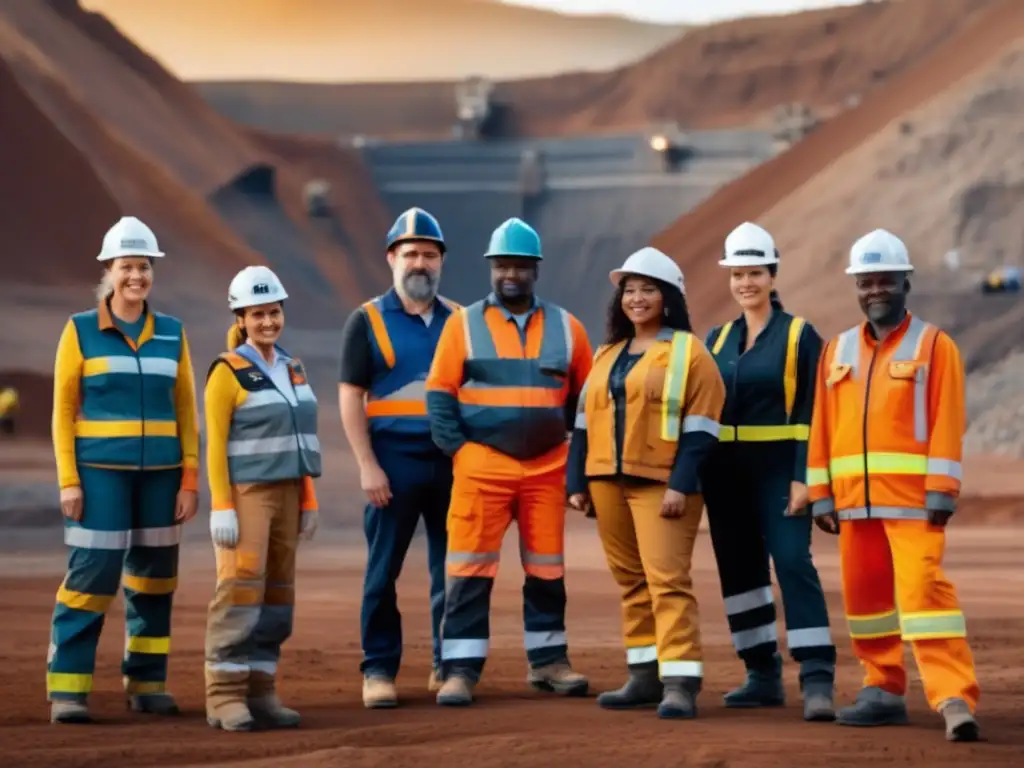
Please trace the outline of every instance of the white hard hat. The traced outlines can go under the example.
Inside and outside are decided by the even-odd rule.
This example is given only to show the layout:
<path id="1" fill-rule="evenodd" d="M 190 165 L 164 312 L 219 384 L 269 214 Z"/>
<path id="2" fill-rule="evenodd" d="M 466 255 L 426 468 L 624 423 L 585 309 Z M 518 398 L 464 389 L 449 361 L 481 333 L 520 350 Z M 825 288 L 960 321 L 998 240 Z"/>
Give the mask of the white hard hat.
<path id="1" fill-rule="evenodd" d="M 735 267 L 767 266 L 778 263 L 778 254 L 773 237 L 767 230 L 751 222 L 744 222 L 731 231 L 725 241 L 724 252 L 724 258 L 718 262 L 720 266 Z"/>
<path id="2" fill-rule="evenodd" d="M 123 257 L 163 257 L 165 254 L 159 250 L 157 240 L 152 230 L 140 220 L 133 216 L 124 216 L 111 227 L 104 236 L 101 251 L 97 257 L 98 261 L 107 261 Z"/>
<path id="3" fill-rule="evenodd" d="M 677 264 L 669 256 L 654 247 L 644 247 L 629 256 L 619 269 L 613 270 L 609 273 L 610 281 L 617 287 L 623 277 L 630 275 L 644 276 L 660 280 L 677 288 L 685 294 L 683 273 Z"/>
<path id="4" fill-rule="evenodd" d="M 905 245 L 898 237 L 883 229 L 877 229 L 858 239 L 850 249 L 849 266 L 845 271 L 847 275 L 882 272 L 913 272 L 913 267 L 910 263 L 908 251 Z"/>
<path id="5" fill-rule="evenodd" d="M 240 271 L 232 280 L 229 287 L 229 308 L 233 310 L 259 305 L 279 302 L 287 299 L 287 294 L 282 284 L 274 272 L 266 266 L 249 266 Z"/>

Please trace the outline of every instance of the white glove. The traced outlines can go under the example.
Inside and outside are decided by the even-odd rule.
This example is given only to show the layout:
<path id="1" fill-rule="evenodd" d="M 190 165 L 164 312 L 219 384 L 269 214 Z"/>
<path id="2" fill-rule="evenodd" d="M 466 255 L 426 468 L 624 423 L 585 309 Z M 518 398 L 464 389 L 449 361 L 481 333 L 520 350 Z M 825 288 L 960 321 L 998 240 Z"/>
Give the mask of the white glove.
<path id="1" fill-rule="evenodd" d="M 316 532 L 318 525 L 318 519 L 319 515 L 317 510 L 305 510 L 301 512 L 300 525 L 300 538 L 304 540 L 311 540 Z"/>
<path id="2" fill-rule="evenodd" d="M 215 546 L 231 549 L 237 545 L 239 537 L 239 530 L 237 514 L 234 509 L 211 511 L 210 522 L 211 538 Z"/>

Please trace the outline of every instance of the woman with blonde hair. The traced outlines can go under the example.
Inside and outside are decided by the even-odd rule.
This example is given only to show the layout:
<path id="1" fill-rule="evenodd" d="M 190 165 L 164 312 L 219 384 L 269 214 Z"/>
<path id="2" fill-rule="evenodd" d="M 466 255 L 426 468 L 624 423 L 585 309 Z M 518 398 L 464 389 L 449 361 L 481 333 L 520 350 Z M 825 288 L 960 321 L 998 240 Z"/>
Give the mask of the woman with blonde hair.
<path id="1" fill-rule="evenodd" d="M 592 369 L 579 402 L 567 471 L 569 504 L 580 511 L 592 506 L 609 567 L 621 591 L 628 680 L 622 688 L 599 695 L 598 704 L 604 708 L 623 709 L 656 705 L 662 718 L 695 718 L 696 697 L 702 687 L 703 667 L 698 611 L 691 575 L 691 557 L 704 506 L 697 477 L 706 455 L 717 440 L 718 421 L 725 397 L 724 384 L 712 357 L 692 331 L 685 300 L 682 271 L 665 253 L 646 247 L 630 256 L 610 277 L 617 289 L 610 307 L 607 339 L 595 354 Z"/>
<path id="2" fill-rule="evenodd" d="M 92 688 L 96 651 L 107 609 L 122 587 L 126 605 L 126 636 L 122 676 L 131 709 L 164 716 L 179 712 L 175 700 L 165 689 L 171 627 L 172 598 L 176 586 L 181 525 L 194 517 L 197 507 L 198 434 L 195 386 L 188 343 L 181 320 L 149 309 L 154 260 L 164 256 L 151 229 L 135 217 L 123 217 L 106 233 L 98 259 L 105 267 L 96 309 L 71 315 L 60 337 L 54 369 L 53 440 L 65 527 L 64 538 L 70 549 L 68 570 L 56 595 L 47 668 L 47 691 L 53 723 L 90 722 L 87 700 Z"/>
<path id="3" fill-rule="evenodd" d="M 206 709 L 209 725 L 229 731 L 247 731 L 257 727 L 281 728 L 299 725 L 300 714 L 282 705 L 276 693 L 276 676 L 281 647 L 292 632 L 296 554 L 299 538 L 311 539 L 317 527 L 318 513 L 313 479 L 321 475 L 321 459 L 317 434 L 318 404 L 301 362 L 278 345 L 285 321 L 283 304 L 288 295 L 276 275 L 267 267 L 251 266 L 238 273 L 229 287 L 229 304 L 237 319 L 228 333 L 227 350 L 210 366 L 204 396 L 207 437 L 207 469 L 212 505 L 210 526 L 217 564 L 215 595 L 209 606 L 206 640 Z"/>

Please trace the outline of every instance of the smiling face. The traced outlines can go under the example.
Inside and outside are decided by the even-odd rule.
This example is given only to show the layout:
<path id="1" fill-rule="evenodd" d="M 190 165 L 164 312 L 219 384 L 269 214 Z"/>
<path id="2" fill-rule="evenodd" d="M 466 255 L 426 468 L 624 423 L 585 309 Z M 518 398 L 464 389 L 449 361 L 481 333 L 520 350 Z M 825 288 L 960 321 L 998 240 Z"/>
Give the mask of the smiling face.
<path id="1" fill-rule="evenodd" d="M 281 335 L 284 325 L 284 312 L 280 302 L 279 302 L 246 308 L 243 316 L 238 318 L 238 322 L 245 330 L 249 339 L 256 344 L 269 347 L 275 344 Z"/>
<path id="2" fill-rule="evenodd" d="M 151 260 L 146 257 L 122 257 L 114 260 L 110 266 L 110 283 L 114 290 L 114 294 L 129 304 L 136 304 L 146 300 L 152 287 L 153 277 L 153 270 Z"/>
<path id="3" fill-rule="evenodd" d="M 529 299 L 533 295 L 535 283 L 538 275 L 538 267 L 536 259 L 513 257 L 496 257 L 489 259 L 490 264 L 492 287 L 495 293 L 503 299 L 510 301 L 521 301 Z"/>
<path id="4" fill-rule="evenodd" d="M 662 293 L 653 281 L 647 278 L 638 276 L 627 277 L 623 285 L 621 304 L 622 309 L 628 319 L 636 326 L 641 326 L 660 321 L 664 307 L 664 302 Z"/>
<path id="5" fill-rule="evenodd" d="M 745 310 L 754 310 L 759 309 L 769 303 L 774 284 L 774 279 L 766 266 L 751 266 L 749 267 L 735 267 L 730 269 L 730 291 L 735 301 Z"/>
<path id="6" fill-rule="evenodd" d="M 904 313 L 909 285 L 906 272 L 877 272 L 857 275 L 856 286 L 858 302 L 865 315 L 871 322 L 884 327 L 897 325 Z"/>

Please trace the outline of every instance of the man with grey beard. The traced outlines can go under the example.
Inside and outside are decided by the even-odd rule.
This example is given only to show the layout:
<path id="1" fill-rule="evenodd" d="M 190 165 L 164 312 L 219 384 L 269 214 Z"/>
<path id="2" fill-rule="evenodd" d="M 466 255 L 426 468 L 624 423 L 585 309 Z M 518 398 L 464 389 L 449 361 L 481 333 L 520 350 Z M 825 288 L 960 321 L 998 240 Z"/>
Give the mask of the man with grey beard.
<path id="1" fill-rule="evenodd" d="M 400 215 L 386 237 L 386 257 L 393 273 L 393 287 L 386 293 L 367 302 L 350 315 L 343 332 L 339 392 L 342 425 L 358 465 L 362 490 L 367 498 L 364 521 L 368 552 L 361 616 L 363 692 L 364 705 L 369 708 L 394 707 L 399 702 L 395 685 L 402 654 L 401 618 L 397 607 L 396 582 L 421 515 L 427 538 L 433 642 L 433 669 L 427 689 L 440 688 L 440 629 L 445 593 L 446 520 L 452 484 L 452 461 L 433 443 L 426 415 L 425 381 L 441 331 L 456 304 L 437 295 L 446 247 L 438 220 L 421 208 L 413 208 Z"/>

